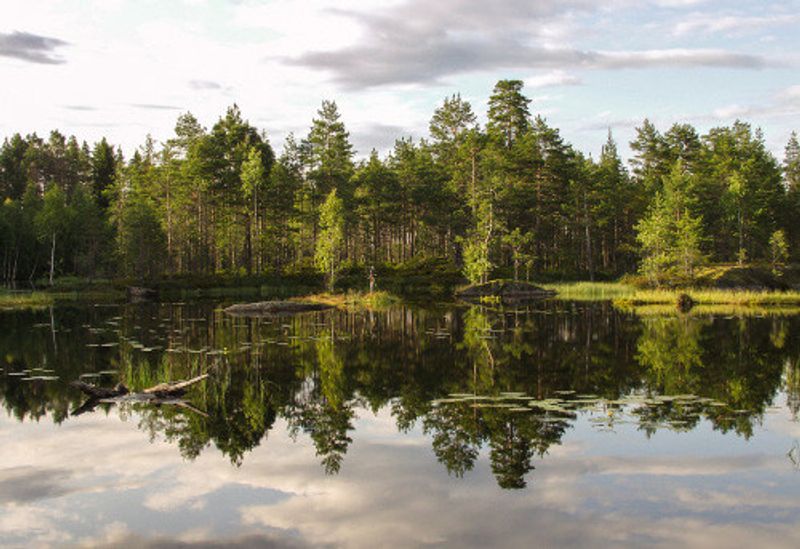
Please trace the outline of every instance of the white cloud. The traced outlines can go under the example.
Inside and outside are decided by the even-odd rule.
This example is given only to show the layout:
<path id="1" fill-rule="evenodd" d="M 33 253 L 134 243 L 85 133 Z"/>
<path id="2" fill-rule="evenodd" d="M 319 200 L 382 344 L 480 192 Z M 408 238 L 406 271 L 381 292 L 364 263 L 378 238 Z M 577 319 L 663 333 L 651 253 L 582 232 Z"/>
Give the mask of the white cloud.
<path id="1" fill-rule="evenodd" d="M 6 0 L 0 4 L 0 33 L 24 32 L 65 42 L 43 53 L 63 64 L 34 64 L 15 57 L 0 57 L 0 80 L 15 83 L 0 90 L 1 138 L 12 132 L 47 134 L 54 127 L 92 142 L 105 136 L 129 153 L 150 133 L 159 141 L 170 137 L 179 110 L 143 108 L 144 104 L 192 111 L 206 127 L 212 125 L 230 104 L 237 101 L 246 117 L 267 131 L 277 148 L 288 131 L 304 134 L 322 99 L 336 99 L 361 152 L 385 147 L 402 134 L 424 136 L 431 113 L 443 96 L 459 91 L 472 98 L 477 113 L 499 78 L 525 78 L 529 88 L 564 86 L 564 98 L 559 104 L 557 125 L 591 104 L 598 110 L 614 109 L 620 120 L 643 117 L 629 106 L 615 105 L 617 80 L 628 89 L 646 88 L 650 78 L 673 70 L 709 68 L 741 72 L 741 82 L 730 86 L 742 94 L 726 101 L 732 105 L 747 105 L 755 77 L 764 89 L 776 86 L 773 75 L 797 65 L 798 59 L 782 52 L 797 51 L 797 42 L 779 34 L 763 51 L 737 41 L 720 39 L 713 49 L 691 48 L 690 31 L 680 35 L 643 34 L 641 30 L 657 22 L 663 29 L 665 16 L 706 29 L 747 25 L 757 34 L 797 17 L 789 10 L 722 18 L 718 23 L 695 11 L 701 2 L 673 0 L 648 0 L 646 9 L 633 0 L 513 1 L 491 4 L 477 0 L 392 0 L 388 2 L 353 0 L 294 0 L 218 2 L 186 0 L 181 4 L 94 0 L 77 4 L 67 0 Z M 677 79 L 651 100 L 659 108 L 668 100 L 676 110 L 686 110 L 688 99 L 677 99 L 679 89 L 702 86 L 695 72 L 692 81 Z M 750 69 L 761 69 L 756 77 L 746 74 Z M 645 71 L 632 76 L 629 68 Z"/>
<path id="2" fill-rule="evenodd" d="M 793 14 L 770 15 L 762 16 L 739 16 L 735 15 L 721 16 L 717 14 L 693 14 L 686 19 L 677 23 L 673 28 L 673 35 L 680 36 L 695 33 L 708 33 L 752 31 L 764 28 L 771 29 L 777 27 L 797 24 L 800 20 L 800 16 Z"/>
<path id="3" fill-rule="evenodd" d="M 545 73 L 535 75 L 524 79 L 526 87 L 533 88 L 540 88 L 560 86 L 570 86 L 582 84 L 582 80 L 578 77 L 565 71 L 556 69 Z"/>

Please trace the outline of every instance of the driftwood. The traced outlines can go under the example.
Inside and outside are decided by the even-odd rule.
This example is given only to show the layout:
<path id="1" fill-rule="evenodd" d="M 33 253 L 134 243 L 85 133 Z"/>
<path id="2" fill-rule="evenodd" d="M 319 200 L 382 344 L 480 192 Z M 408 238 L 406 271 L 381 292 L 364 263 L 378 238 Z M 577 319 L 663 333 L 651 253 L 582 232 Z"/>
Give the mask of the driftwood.
<path id="1" fill-rule="evenodd" d="M 175 405 L 192 411 L 207 417 L 205 413 L 192 406 L 181 399 L 189 387 L 208 378 L 209 374 L 204 374 L 188 380 L 159 384 L 132 394 L 124 384 L 120 383 L 113 388 L 100 387 L 80 381 L 73 381 L 70 385 L 79 389 L 89 397 L 87 401 L 77 409 L 73 411 L 71 415 L 76 416 L 93 410 L 98 404 L 105 403 L 115 404 L 123 402 L 139 402 L 160 405 L 164 404 Z"/>
<path id="2" fill-rule="evenodd" d="M 295 301 L 266 301 L 264 302 L 237 304 L 227 307 L 224 312 L 231 315 L 240 316 L 255 316 L 286 315 L 312 311 L 320 311 L 332 308 L 332 306 L 327 304 Z"/>
<path id="3" fill-rule="evenodd" d="M 141 393 L 153 395 L 160 398 L 181 396 L 185 393 L 187 388 L 209 377 L 209 374 L 204 374 L 186 381 L 163 383 L 143 390 Z"/>

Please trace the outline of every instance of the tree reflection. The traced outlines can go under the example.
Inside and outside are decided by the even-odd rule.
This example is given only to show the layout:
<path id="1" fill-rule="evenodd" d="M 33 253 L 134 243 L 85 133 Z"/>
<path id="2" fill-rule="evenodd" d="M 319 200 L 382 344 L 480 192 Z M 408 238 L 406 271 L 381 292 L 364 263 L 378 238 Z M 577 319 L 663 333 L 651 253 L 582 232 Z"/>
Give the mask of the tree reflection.
<path id="1" fill-rule="evenodd" d="M 348 391 L 345 375 L 344 363 L 337 353 L 335 343 L 336 335 L 332 324 L 329 337 L 319 338 L 316 342 L 316 363 L 310 379 L 311 385 L 286 411 L 292 435 L 296 437 L 301 430 L 309 435 L 316 449 L 317 456 L 321 456 L 321 464 L 327 474 L 335 474 L 339 472 L 345 455 L 352 440 L 348 433 L 354 428 L 352 422 L 355 415 Z"/>
<path id="2" fill-rule="evenodd" d="M 338 474 L 355 435 L 357 410 L 390 410 L 398 430 L 405 433 L 418 425 L 431 442 L 434 454 L 449 474 L 460 478 L 473 470 L 482 450 L 486 450 L 495 479 L 501 488 L 525 488 L 537 461 L 561 440 L 578 415 L 603 410 L 597 427 L 615 428 L 618 418 L 629 417 L 648 435 L 664 428 L 687 432 L 705 420 L 721 431 L 748 437 L 782 389 L 794 418 L 800 410 L 800 318 L 635 317 L 614 311 L 609 305 L 547 302 L 511 310 L 494 310 L 482 306 L 454 309 L 396 307 L 382 312 L 333 311 L 275 319 L 231 319 L 207 305 L 153 305 L 112 308 L 70 308 L 47 311 L 0 314 L 0 344 L 4 350 L 0 400 L 9 415 L 23 422 L 48 417 L 59 423 L 81 404 L 81 395 L 65 383 L 80 377 L 103 385 L 123 381 L 134 389 L 208 372 L 213 377 L 190 392 L 191 406 L 138 406 L 121 412 L 137 416 L 140 428 L 153 439 L 162 438 L 176 445 L 182 456 L 192 460 L 212 446 L 239 466 L 251 450 L 264 443 L 278 420 L 284 420 L 292 437 L 309 437 L 326 473 Z M 37 373 L 51 372 L 58 381 L 30 380 Z"/>

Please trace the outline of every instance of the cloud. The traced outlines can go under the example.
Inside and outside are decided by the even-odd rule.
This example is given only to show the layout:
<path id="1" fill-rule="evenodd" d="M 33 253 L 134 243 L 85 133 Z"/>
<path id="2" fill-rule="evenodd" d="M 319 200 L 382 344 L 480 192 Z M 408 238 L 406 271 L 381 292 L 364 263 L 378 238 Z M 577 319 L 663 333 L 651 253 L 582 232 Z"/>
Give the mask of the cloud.
<path id="1" fill-rule="evenodd" d="M 708 2 L 708 0 L 655 0 L 653 3 L 658 6 L 662 7 L 675 8 L 683 8 L 700 4 Z"/>
<path id="2" fill-rule="evenodd" d="M 397 139 L 404 137 L 414 136 L 416 132 L 401 126 L 386 124 L 373 124 L 362 127 L 354 128 L 351 134 L 351 140 L 357 152 L 364 157 L 368 156 L 371 150 L 375 149 L 379 152 L 383 152 L 393 148 Z"/>
<path id="3" fill-rule="evenodd" d="M 800 100 L 800 85 L 795 85 L 787 88 L 778 94 L 779 99 L 790 101 Z"/>
<path id="4" fill-rule="evenodd" d="M 221 84 L 217 82 L 208 80 L 193 80 L 189 81 L 189 87 L 195 90 L 218 90 L 224 88 Z"/>
<path id="5" fill-rule="evenodd" d="M 87 539 L 83 545 L 101 548 L 132 547 L 143 549 L 221 549 L 225 548 L 240 549 L 251 548 L 274 549 L 299 549 L 313 546 L 291 532 L 283 532 L 257 533 L 222 539 L 208 540 L 187 540 L 162 536 L 151 538 L 121 530 L 119 533 L 113 532 L 105 536 L 103 540 Z M 328 547 L 329 545 L 315 543 L 313 547 Z"/>
<path id="6" fill-rule="evenodd" d="M 800 16 L 787 14 L 767 16 L 721 16 L 717 14 L 694 14 L 685 20 L 678 23 L 673 27 L 673 35 L 680 36 L 695 33 L 707 34 L 709 33 L 749 31 L 786 25 L 797 24 L 800 20 Z"/>
<path id="7" fill-rule="evenodd" d="M 15 31 L 10 33 L 0 33 L 0 56 L 8 57 L 28 62 L 42 64 L 61 64 L 66 62 L 55 54 L 56 49 L 69 43 L 59 39 L 25 32 Z"/>
<path id="8" fill-rule="evenodd" d="M 24 503 L 61 496 L 72 491 L 65 483 L 72 477 L 70 471 L 63 469 L 44 469 L 32 467 L 21 466 L 8 469 L 0 470 L 0 502 L 17 504 Z"/>
<path id="9" fill-rule="evenodd" d="M 131 103 L 130 106 L 136 108 L 150 110 L 173 110 L 175 111 L 182 110 L 182 108 L 177 106 L 171 105 L 161 104 L 139 103 Z"/>
<path id="10" fill-rule="evenodd" d="M 615 51 L 597 52 L 593 55 L 588 53 L 590 60 L 587 64 L 595 68 L 605 68 L 609 69 L 622 68 L 679 67 L 707 67 L 751 69 L 764 68 L 772 64 L 762 56 L 716 49 L 662 49 L 660 50 L 626 51 Z"/>
<path id="11" fill-rule="evenodd" d="M 582 80 L 578 77 L 559 69 L 530 77 L 525 79 L 525 85 L 529 88 L 540 88 L 560 86 L 569 86 L 582 84 Z"/>
<path id="12" fill-rule="evenodd" d="M 93 111 L 97 110 L 95 107 L 87 105 L 65 105 L 62 107 L 69 110 L 78 111 Z"/>
<path id="13" fill-rule="evenodd" d="M 754 118 L 786 118 L 800 115 L 800 85 L 796 85 L 784 89 L 763 100 L 757 104 L 746 105 L 734 104 L 723 106 L 712 111 L 710 118 L 720 120 Z"/>
<path id="14" fill-rule="evenodd" d="M 421 0 L 408 1 L 377 12 L 358 12 L 351 10 L 328 10 L 333 14 L 358 23 L 364 33 L 355 42 L 339 48 L 309 51 L 282 60 L 288 65 L 329 72 L 334 82 L 347 89 L 359 89 L 394 84 L 437 84 L 445 77 L 482 71 L 518 69 L 606 69 L 668 67 L 700 67 L 761 68 L 769 63 L 762 56 L 717 49 L 666 49 L 603 51 L 553 45 L 566 43 L 573 30 L 575 18 L 597 9 L 596 3 L 579 1 L 504 2 L 499 9 L 493 4 L 475 0 L 451 0 L 431 3 Z M 562 29 L 554 35 L 553 28 Z"/>
<path id="15" fill-rule="evenodd" d="M 365 88 L 390 84 L 435 83 L 445 76 L 495 69 L 526 69 L 566 67 L 589 69 L 614 69 L 668 67 L 708 67 L 754 69 L 765 67 L 770 63 L 761 56 L 717 50 L 698 50 L 676 49 L 631 51 L 599 51 L 527 47 L 509 39 L 499 39 L 491 43 L 471 40 L 445 40 L 427 46 L 415 45 L 386 50 L 385 55 L 378 53 L 380 45 L 375 44 L 348 48 L 334 52 L 312 52 L 288 61 L 295 65 L 331 71 L 335 82 L 347 88 Z"/>

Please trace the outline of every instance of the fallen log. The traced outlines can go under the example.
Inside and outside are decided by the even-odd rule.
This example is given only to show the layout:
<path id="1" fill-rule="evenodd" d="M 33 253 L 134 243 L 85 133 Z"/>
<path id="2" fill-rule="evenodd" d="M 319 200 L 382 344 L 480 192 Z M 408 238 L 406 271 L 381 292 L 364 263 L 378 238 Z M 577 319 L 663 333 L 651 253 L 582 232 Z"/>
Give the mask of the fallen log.
<path id="1" fill-rule="evenodd" d="M 205 413 L 192 406 L 180 398 L 184 395 L 189 387 L 208 378 L 210 374 L 204 374 L 188 380 L 164 383 L 159 384 L 139 392 L 132 393 L 124 384 L 120 383 L 112 388 L 100 387 L 80 381 L 74 381 L 69 384 L 80 390 L 89 397 L 80 407 L 73 411 L 71 415 L 76 416 L 84 413 L 93 411 L 98 404 L 118 404 L 126 402 L 136 402 L 157 405 L 174 405 L 208 417 Z"/>
<path id="2" fill-rule="evenodd" d="M 114 398 L 128 394 L 130 391 L 124 384 L 120 383 L 113 388 L 101 387 L 89 384 L 82 381 L 74 381 L 70 383 L 70 385 L 82 391 L 82 392 L 95 399 L 99 399 Z"/>
<path id="3" fill-rule="evenodd" d="M 120 383 L 113 388 L 100 387 L 80 381 L 74 381 L 69 384 L 80 390 L 90 397 L 98 400 L 111 399 L 126 396 L 135 397 L 142 395 L 141 400 L 148 400 L 154 398 L 165 398 L 182 396 L 190 386 L 200 382 L 209 377 L 209 374 L 204 374 L 188 380 L 175 382 L 162 383 L 149 388 L 145 389 L 139 393 L 130 393 L 130 391 L 124 384 Z"/>
<path id="4" fill-rule="evenodd" d="M 161 398 L 173 396 L 180 396 L 184 394 L 187 388 L 194 384 L 198 383 L 209 377 L 209 374 L 203 374 L 201 375 L 186 381 L 163 383 L 143 390 L 142 393 L 155 395 L 157 397 Z"/>

